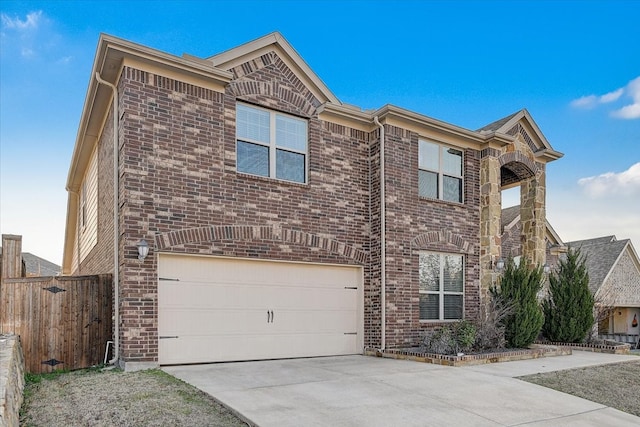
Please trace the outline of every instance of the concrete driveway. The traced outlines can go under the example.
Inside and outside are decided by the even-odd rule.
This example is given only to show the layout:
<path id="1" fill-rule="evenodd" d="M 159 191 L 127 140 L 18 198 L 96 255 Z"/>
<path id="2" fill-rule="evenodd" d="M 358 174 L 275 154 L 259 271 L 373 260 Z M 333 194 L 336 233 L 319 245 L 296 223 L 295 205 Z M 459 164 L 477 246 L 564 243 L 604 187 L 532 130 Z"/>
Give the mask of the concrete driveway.
<path id="1" fill-rule="evenodd" d="M 460 368 L 440 366 L 415 362 L 359 356 L 348 356 L 165 367 L 163 370 L 199 388 L 260 426 L 501 426 L 639 426 L 640 418 L 605 406 L 512 378 L 521 375 L 630 360 L 638 360 L 638 356 L 623 356 L 574 351 L 574 355 Z"/>

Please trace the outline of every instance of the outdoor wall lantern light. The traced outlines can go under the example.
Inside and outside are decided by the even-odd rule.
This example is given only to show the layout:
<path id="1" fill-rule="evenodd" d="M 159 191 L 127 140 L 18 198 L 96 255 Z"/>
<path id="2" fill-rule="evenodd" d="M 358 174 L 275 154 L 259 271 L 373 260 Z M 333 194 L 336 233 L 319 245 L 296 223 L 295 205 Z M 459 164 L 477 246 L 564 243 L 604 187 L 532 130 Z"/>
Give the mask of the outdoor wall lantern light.
<path id="1" fill-rule="evenodd" d="M 144 260 L 147 256 L 149 252 L 149 247 L 147 241 L 143 239 L 141 240 L 140 240 L 136 246 L 137 246 L 138 254 L 138 259 L 140 260 Z"/>
<path id="2" fill-rule="evenodd" d="M 543 267 L 543 272 L 548 275 L 550 273 L 551 269 L 549 265 L 545 263 Z"/>
<path id="3" fill-rule="evenodd" d="M 505 265 L 504 259 L 501 256 L 496 263 L 495 266 L 496 271 L 500 273 L 504 269 Z"/>

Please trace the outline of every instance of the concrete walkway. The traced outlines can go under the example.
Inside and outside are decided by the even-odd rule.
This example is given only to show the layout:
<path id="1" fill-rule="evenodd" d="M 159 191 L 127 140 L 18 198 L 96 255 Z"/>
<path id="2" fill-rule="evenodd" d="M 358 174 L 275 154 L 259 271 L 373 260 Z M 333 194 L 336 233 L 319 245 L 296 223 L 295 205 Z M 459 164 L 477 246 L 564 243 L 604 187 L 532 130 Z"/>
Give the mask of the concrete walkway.
<path id="1" fill-rule="evenodd" d="M 638 356 L 623 356 L 574 351 L 574 355 L 460 368 L 448 367 L 415 362 L 359 356 L 349 356 L 167 367 L 163 370 L 201 389 L 260 426 L 517 426 L 639 426 L 640 418 L 605 406 L 513 378 L 522 375 L 632 360 L 639 360 Z"/>

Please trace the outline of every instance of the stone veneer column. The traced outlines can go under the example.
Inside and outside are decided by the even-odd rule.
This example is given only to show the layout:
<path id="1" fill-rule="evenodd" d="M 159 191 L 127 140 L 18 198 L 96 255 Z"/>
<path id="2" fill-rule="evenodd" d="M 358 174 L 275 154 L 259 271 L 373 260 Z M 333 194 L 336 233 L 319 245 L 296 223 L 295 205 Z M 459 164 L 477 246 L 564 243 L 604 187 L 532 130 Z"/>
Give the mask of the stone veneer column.
<path id="1" fill-rule="evenodd" d="M 501 241 L 500 236 L 501 218 L 500 165 L 498 159 L 493 156 L 487 156 L 481 159 L 480 170 L 480 253 L 479 261 L 480 263 L 480 269 L 481 291 L 480 296 L 482 305 L 488 301 L 488 293 L 490 288 L 493 284 L 495 279 L 491 261 L 499 259 L 501 252 Z"/>
<path id="2" fill-rule="evenodd" d="M 544 165 L 539 165 L 539 171 L 536 176 L 522 182 L 521 187 L 521 211 L 522 237 L 522 255 L 532 262 L 534 266 L 544 264 L 546 257 L 545 230 L 546 226 L 546 209 L 545 204 L 546 182 Z"/>

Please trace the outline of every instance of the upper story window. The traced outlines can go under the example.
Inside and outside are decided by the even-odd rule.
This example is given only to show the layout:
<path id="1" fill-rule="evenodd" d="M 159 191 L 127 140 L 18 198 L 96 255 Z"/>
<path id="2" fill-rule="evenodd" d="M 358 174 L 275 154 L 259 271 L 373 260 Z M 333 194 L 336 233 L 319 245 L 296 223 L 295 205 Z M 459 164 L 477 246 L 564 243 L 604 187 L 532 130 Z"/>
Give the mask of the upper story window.
<path id="1" fill-rule="evenodd" d="M 419 304 L 420 320 L 431 320 L 435 321 L 452 320 L 459 320 L 463 318 L 464 280 L 464 260 L 462 255 L 425 252 L 419 254 Z"/>
<path id="2" fill-rule="evenodd" d="M 462 203 L 463 199 L 463 151 L 423 140 L 419 140 L 419 195 L 424 197 Z"/>
<path id="3" fill-rule="evenodd" d="M 307 166 L 308 140 L 307 121 L 296 117 L 244 104 L 237 104 L 237 131 L 237 171 L 249 174 L 302 183 L 307 183 Z"/>

